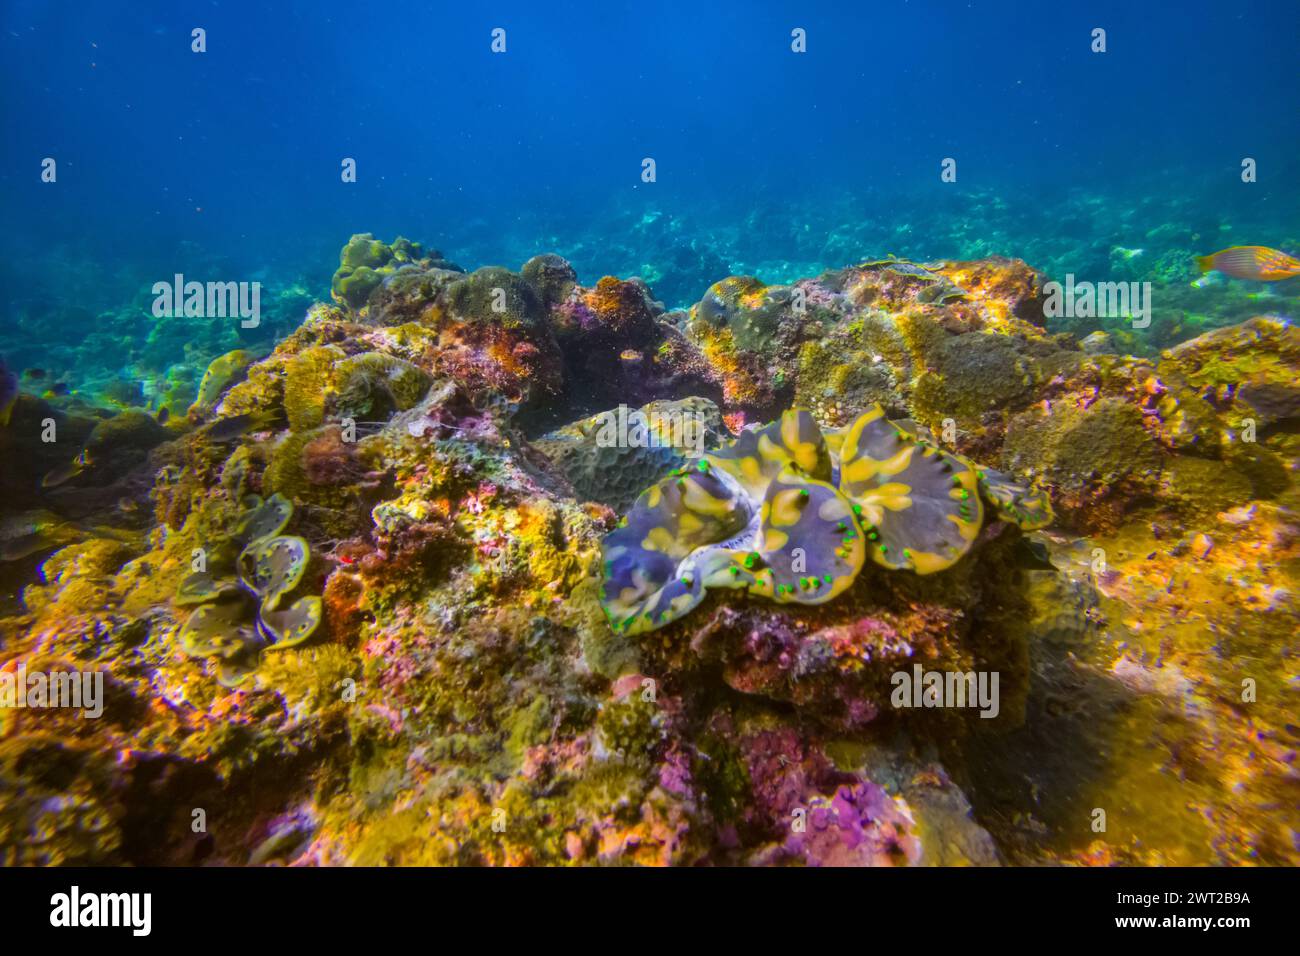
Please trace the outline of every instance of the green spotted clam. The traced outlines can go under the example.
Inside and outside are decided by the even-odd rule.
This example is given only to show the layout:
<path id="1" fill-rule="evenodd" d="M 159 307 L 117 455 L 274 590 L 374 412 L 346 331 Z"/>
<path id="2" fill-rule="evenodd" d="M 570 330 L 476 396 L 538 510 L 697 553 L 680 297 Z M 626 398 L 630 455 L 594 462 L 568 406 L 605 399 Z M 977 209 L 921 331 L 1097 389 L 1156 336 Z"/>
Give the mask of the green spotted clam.
<path id="1" fill-rule="evenodd" d="M 292 517 L 293 504 L 279 493 L 265 500 L 254 495 L 246 500 L 232 540 L 220 543 L 209 557 L 207 569 L 185 577 L 174 600 L 178 606 L 196 605 L 178 634 L 181 646 L 187 655 L 215 659 L 218 679 L 225 686 L 236 687 L 251 677 L 263 651 L 285 649 L 300 644 L 312 635 L 322 620 L 323 604 L 319 596 L 304 597 L 282 609 L 281 601 L 300 585 L 310 559 L 310 548 L 303 538 L 282 534 Z"/>
<path id="2" fill-rule="evenodd" d="M 868 558 L 887 569 L 929 574 L 948 568 L 970 550 L 984 522 L 986 502 L 997 516 L 1030 531 L 1050 523 L 1053 514 L 1046 495 L 938 447 L 926 431 L 909 422 L 891 422 L 876 405 L 846 428 L 823 431 L 806 410 L 787 411 L 777 422 L 743 431 L 731 444 L 700 457 L 640 494 L 624 521 L 603 539 L 601 604 L 614 630 L 634 634 L 659 628 L 682 617 L 700 603 L 709 588 L 742 589 L 780 603 L 821 604 L 849 588 Z"/>

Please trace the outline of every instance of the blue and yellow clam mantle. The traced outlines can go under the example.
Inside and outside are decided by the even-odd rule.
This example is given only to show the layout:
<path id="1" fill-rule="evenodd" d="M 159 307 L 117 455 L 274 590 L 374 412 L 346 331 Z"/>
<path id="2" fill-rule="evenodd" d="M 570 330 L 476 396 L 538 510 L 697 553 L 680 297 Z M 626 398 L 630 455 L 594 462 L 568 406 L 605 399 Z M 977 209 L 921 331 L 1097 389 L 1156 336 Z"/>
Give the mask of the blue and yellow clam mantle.
<path id="1" fill-rule="evenodd" d="M 808 410 L 792 409 L 770 424 L 745 429 L 731 444 L 701 456 L 641 493 L 623 522 L 603 539 L 601 604 L 614 630 L 631 635 L 663 627 L 695 609 L 710 588 L 743 589 L 779 603 L 821 604 L 850 588 L 868 558 L 887 569 L 929 574 L 951 567 L 969 551 L 983 525 L 986 503 L 998 517 L 1029 531 L 1048 525 L 1053 515 L 1046 495 L 939 447 L 917 425 L 889 420 L 878 404 L 844 428 L 823 431 Z"/>

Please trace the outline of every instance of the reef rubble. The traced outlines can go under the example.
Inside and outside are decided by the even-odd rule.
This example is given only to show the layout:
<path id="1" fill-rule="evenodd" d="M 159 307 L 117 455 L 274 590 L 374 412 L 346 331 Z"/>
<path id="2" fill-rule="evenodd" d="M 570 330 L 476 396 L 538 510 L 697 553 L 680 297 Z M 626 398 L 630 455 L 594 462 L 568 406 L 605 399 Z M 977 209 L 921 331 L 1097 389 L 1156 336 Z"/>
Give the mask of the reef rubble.
<path id="1" fill-rule="evenodd" d="M 1300 333 L 1286 318 L 1265 315 L 1207 333 L 1156 354 L 1122 355 L 1051 324 L 1042 309 L 1043 276 L 1017 259 L 916 263 L 881 259 L 780 285 L 721 275 L 689 310 L 668 310 L 641 279 L 602 278 L 586 287 L 562 257 L 469 271 L 409 240 L 352 236 L 328 300 L 262 355 L 213 354 L 209 373 L 167 383 L 167 417 L 54 395 L 19 394 L 0 434 L 0 673 L 101 672 L 104 713 L 85 720 L 74 708 L 0 707 L 0 859 L 7 864 L 1055 865 L 1299 863 L 1295 640 L 1300 630 Z M 611 627 L 609 543 L 629 539 L 634 563 L 616 571 L 640 601 L 645 569 L 730 544 L 764 511 L 767 548 L 732 549 L 682 585 L 691 612 Z M 898 707 L 898 674 L 998 674 L 996 716 L 966 706 Z M 794 539 L 840 540 L 853 572 L 794 568 L 755 599 L 706 575 L 743 576 L 753 594 L 765 588 L 746 555 L 768 563 Z M 664 411 L 699 424 L 699 443 L 644 439 L 610 444 L 600 423 Z M 922 507 L 941 500 L 884 482 L 916 461 L 948 466 L 943 508 L 921 529 Z M 697 497 L 745 502 L 744 523 Z"/>

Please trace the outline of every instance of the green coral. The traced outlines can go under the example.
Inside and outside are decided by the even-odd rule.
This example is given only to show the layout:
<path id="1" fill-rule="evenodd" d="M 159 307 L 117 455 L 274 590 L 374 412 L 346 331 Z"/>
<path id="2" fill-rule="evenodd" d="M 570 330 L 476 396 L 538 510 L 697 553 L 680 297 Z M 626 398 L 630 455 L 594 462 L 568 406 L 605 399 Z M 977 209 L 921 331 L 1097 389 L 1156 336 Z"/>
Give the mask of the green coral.
<path id="1" fill-rule="evenodd" d="M 348 357 L 338 346 L 315 346 L 304 350 L 287 363 L 284 374 L 284 406 L 290 429 L 295 432 L 306 431 L 323 425 L 326 415 L 327 403 L 334 393 L 337 379 L 336 367 Z"/>
<path id="2" fill-rule="evenodd" d="M 597 740 L 600 752 L 626 760 L 649 763 L 664 736 L 664 718 L 654 699 L 650 695 L 637 691 L 605 704 L 599 712 L 596 723 Z"/>
<path id="3" fill-rule="evenodd" d="M 507 329 L 542 329 L 545 325 L 545 310 L 537 291 L 526 279 L 501 267 L 483 267 L 451 284 L 447 291 L 447 300 L 454 315 L 470 324 Z"/>
<path id="4" fill-rule="evenodd" d="M 767 286 L 753 276 L 734 276 L 714 284 L 691 312 L 692 321 L 703 321 L 717 328 L 730 328 L 737 347 L 746 351 L 768 352 L 783 325 L 793 314 L 793 289 L 786 286 Z"/>
<path id="5" fill-rule="evenodd" d="M 554 254 L 543 254 L 534 257 L 526 262 L 521 269 L 521 276 L 533 286 L 548 309 L 567 301 L 577 283 L 577 273 L 564 258 Z"/>
<path id="6" fill-rule="evenodd" d="M 410 409 L 425 397 L 432 383 L 431 377 L 414 365 L 381 352 L 368 352 L 342 360 L 332 371 L 338 385 L 333 407 L 338 417 L 349 417 L 357 421 L 387 420 L 393 413 Z"/>
<path id="7" fill-rule="evenodd" d="M 300 434 L 317 429 L 334 419 L 351 418 L 357 421 L 383 421 L 398 411 L 409 409 L 423 399 L 434 381 L 425 371 L 405 359 L 375 351 L 351 354 L 336 344 L 309 345 L 290 355 L 287 350 L 276 355 L 272 361 L 253 367 L 247 381 L 233 388 L 226 401 L 226 410 L 235 413 L 254 413 L 281 405 L 291 432 Z M 410 328 L 395 336 L 413 354 L 421 345 Z"/>
<path id="8" fill-rule="evenodd" d="M 341 252 L 339 269 L 334 274 L 331 285 L 332 294 L 336 301 L 358 312 L 366 305 L 371 293 L 402 266 L 414 263 L 423 257 L 424 252 L 420 244 L 398 237 L 390 247 L 369 233 L 353 235 Z"/>

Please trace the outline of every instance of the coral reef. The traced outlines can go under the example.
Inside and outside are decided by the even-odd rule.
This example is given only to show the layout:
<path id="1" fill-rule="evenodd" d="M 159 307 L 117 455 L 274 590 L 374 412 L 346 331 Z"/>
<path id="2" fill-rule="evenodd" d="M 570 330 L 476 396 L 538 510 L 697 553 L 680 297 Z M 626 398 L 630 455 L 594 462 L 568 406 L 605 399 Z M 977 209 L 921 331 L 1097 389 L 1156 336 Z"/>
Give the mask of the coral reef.
<path id="1" fill-rule="evenodd" d="M 356 236 L 343 249 L 330 303 L 302 304 L 271 343 L 200 329 L 185 363 L 159 366 L 139 397 L 104 368 L 69 393 L 22 380 L 0 438 L 0 674 L 69 670 L 103 675 L 104 713 L 93 721 L 74 708 L 0 708 L 0 860 L 15 864 L 932 865 L 1296 862 L 1295 726 L 1287 695 L 1299 618 L 1299 332 L 1286 320 L 1254 313 L 1135 348 L 1126 329 L 1045 322 L 1041 273 L 1018 260 L 875 261 L 765 284 L 753 250 L 729 258 L 680 242 L 666 217 L 650 216 L 632 235 L 682 254 L 682 276 L 603 277 L 590 287 L 556 254 L 467 273 L 415 243 Z M 949 707 L 897 701 L 898 678 L 920 674 L 998 676 L 995 694 Z M 808 261 L 890 246 L 866 225 L 808 239 Z M 700 424 L 698 441 L 678 441 L 663 421 Z M 1096 807 L 1108 810 L 1109 830 L 1092 829 Z"/>

